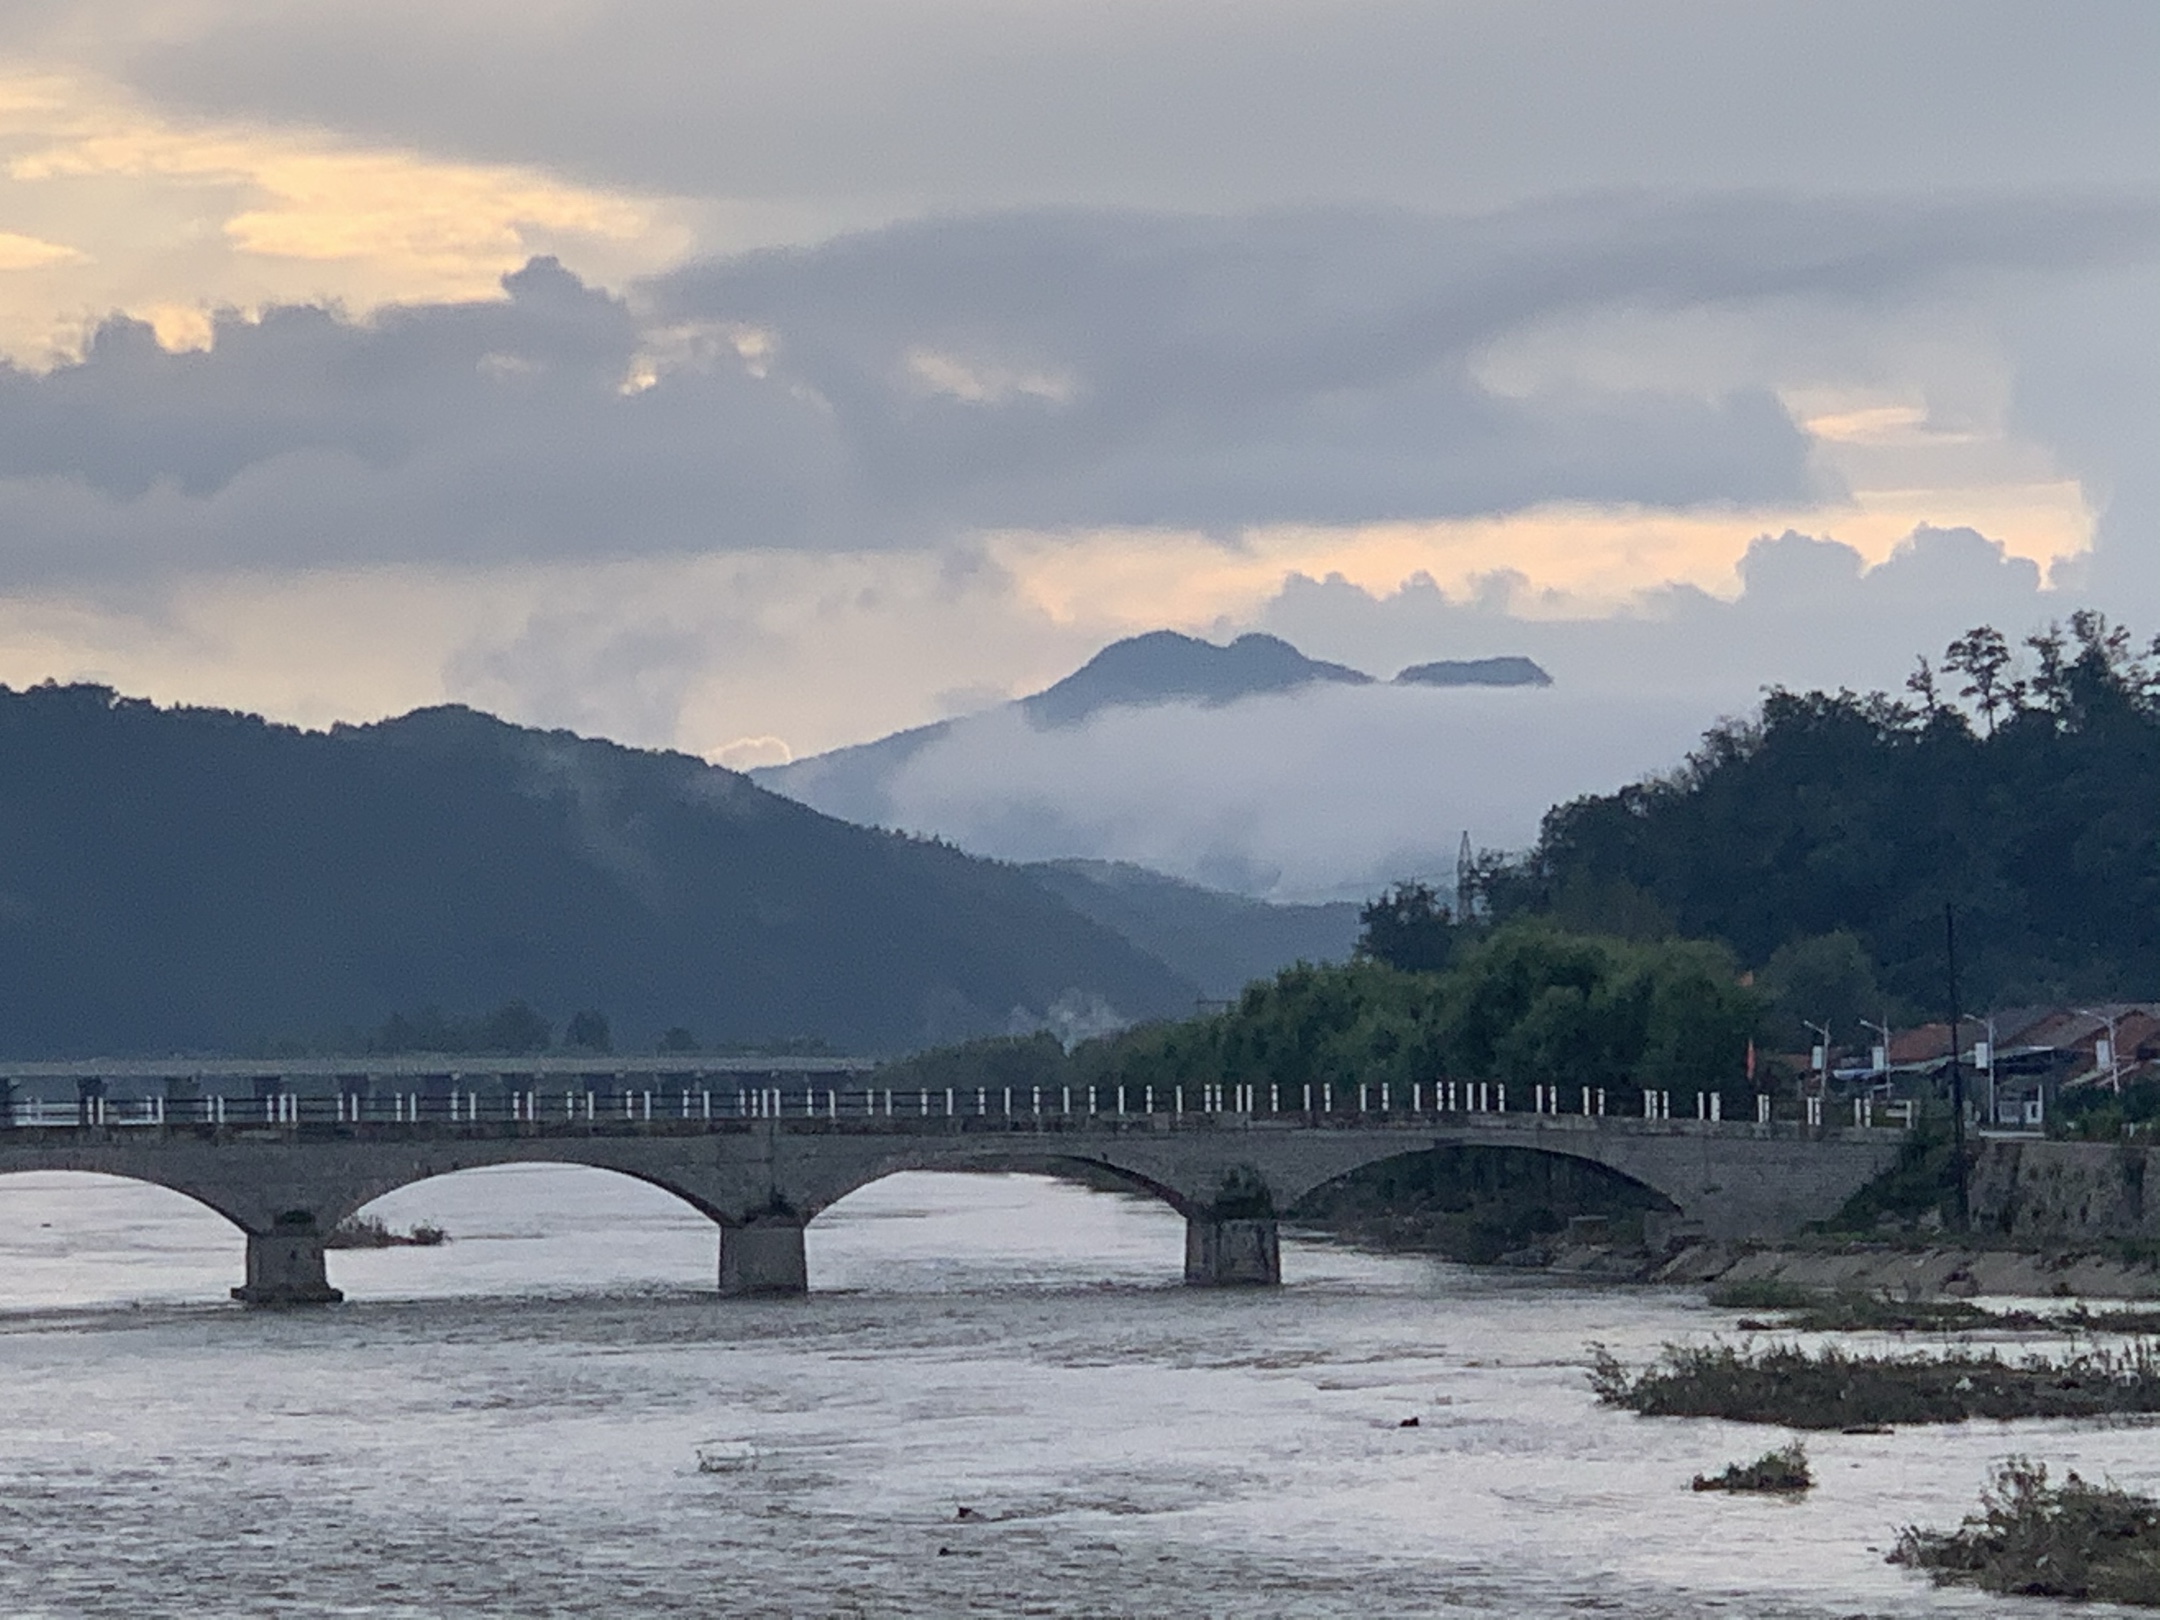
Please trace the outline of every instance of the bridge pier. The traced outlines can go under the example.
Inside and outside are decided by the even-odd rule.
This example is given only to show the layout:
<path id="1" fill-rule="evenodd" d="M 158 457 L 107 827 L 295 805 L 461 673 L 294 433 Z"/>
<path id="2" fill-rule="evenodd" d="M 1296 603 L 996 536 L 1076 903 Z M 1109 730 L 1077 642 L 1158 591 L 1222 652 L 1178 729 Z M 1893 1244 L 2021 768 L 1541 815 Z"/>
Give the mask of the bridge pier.
<path id="1" fill-rule="evenodd" d="M 1184 1281 L 1191 1286 L 1278 1286 L 1281 1281 L 1278 1226 L 1273 1216 L 1220 1218 L 1204 1212 L 1187 1215 Z"/>
<path id="2" fill-rule="evenodd" d="M 344 1295 L 327 1281 L 323 1233 L 312 1223 L 282 1223 L 266 1233 L 246 1233 L 246 1283 L 231 1290 L 232 1298 L 252 1306 L 286 1306 L 340 1302 Z"/>
<path id="3" fill-rule="evenodd" d="M 807 1271 L 803 1222 L 792 1215 L 771 1214 L 757 1217 L 739 1226 L 721 1227 L 718 1286 L 722 1296 L 785 1296 L 807 1294 Z"/>

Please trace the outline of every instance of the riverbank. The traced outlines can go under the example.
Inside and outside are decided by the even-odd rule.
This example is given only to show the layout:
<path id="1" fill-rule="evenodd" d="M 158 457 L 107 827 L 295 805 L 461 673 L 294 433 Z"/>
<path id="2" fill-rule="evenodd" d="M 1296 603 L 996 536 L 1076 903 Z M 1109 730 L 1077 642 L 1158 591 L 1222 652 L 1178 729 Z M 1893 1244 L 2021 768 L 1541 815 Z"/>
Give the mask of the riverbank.
<path id="1" fill-rule="evenodd" d="M 1825 1237 L 1785 1244 L 1733 1243 L 1691 1236 L 1650 1245 L 1631 1239 L 1564 1235 L 1481 1259 L 1482 1263 L 1588 1280 L 1703 1286 L 1768 1285 L 1810 1294 L 1864 1294 L 1904 1300 L 1968 1299 L 1982 1297 L 2160 1300 L 2160 1262 L 2123 1246 L 2058 1248 L 1898 1243 Z M 1474 1264 L 1481 1261 L 1448 1251 L 1415 1223 L 1366 1222 L 1324 1235 L 1384 1252 L 1424 1252 Z"/>
<path id="2" fill-rule="evenodd" d="M 1334 1238 L 1385 1251 L 1437 1254 L 1456 1261 L 1537 1269 L 1584 1278 L 1687 1284 L 1770 1282 L 1809 1292 L 1886 1294 L 1903 1300 L 1976 1297 L 2160 1299 L 2160 1198 L 2146 1199 L 2146 1186 L 2160 1187 L 2160 1147 L 1990 1137 L 1973 1150 L 1969 1188 L 1973 1241 L 1957 1242 L 1944 1230 L 1953 1202 L 1946 1144 L 1916 1138 L 1908 1157 L 1829 1217 L 1830 1232 L 1773 1243 L 1721 1241 L 1643 1196 L 1643 1189 L 1550 1155 L 1455 1150 L 1411 1156 L 1344 1179 L 1296 1212 L 1302 1222 Z"/>
<path id="3" fill-rule="evenodd" d="M 1653 1282 L 1731 1285 L 1774 1284 L 1814 1293 L 1863 1293 L 1915 1299 L 1966 1299 L 1983 1296 L 2030 1298 L 2160 1299 L 2160 1268 L 2149 1257 L 2091 1249 L 2021 1249 L 1955 1245 L 1903 1247 L 1877 1243 L 1768 1247 L 1701 1242 L 1687 1243 L 1659 1260 L 1644 1256 L 1642 1279 Z"/>

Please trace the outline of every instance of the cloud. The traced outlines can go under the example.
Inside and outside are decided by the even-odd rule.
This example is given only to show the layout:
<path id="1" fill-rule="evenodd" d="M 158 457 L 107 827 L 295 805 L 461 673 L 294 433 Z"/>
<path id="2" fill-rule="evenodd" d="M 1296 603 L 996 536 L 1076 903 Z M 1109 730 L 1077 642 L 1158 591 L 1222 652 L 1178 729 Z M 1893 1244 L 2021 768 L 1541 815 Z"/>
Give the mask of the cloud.
<path id="1" fill-rule="evenodd" d="M 1529 655 L 1554 674 L 1561 689 L 1694 696 L 1703 709 L 1749 707 L 1766 685 L 1898 688 L 1920 653 L 1934 658 L 1948 640 L 1985 621 L 2015 636 L 2069 610 L 2063 596 L 2049 591 L 2039 567 L 1971 529 L 1921 528 L 1873 566 L 1849 544 L 1788 531 L 1751 542 L 1738 566 L 1743 591 L 1730 601 L 1686 585 L 1645 590 L 1616 614 L 1577 617 L 1539 616 L 1535 596 L 1505 576 L 1490 577 L 1477 595 L 1452 595 L 1425 579 L 1377 594 L 1340 579 L 1293 578 L 1254 622 L 1322 657 L 1359 655 L 1389 666 L 1440 656 Z"/>
<path id="2" fill-rule="evenodd" d="M 1767 375 L 1706 389 L 1574 379 L 1501 389 L 1479 378 L 1479 358 L 1505 337 L 1582 309 L 1820 305 L 1888 310 L 1939 296 L 1945 281 L 2057 274 L 2099 262 L 2150 262 L 2160 211 L 2121 203 L 1856 206 L 1749 197 L 1681 204 L 1640 198 L 1577 201 L 1470 220 L 1334 211 L 1213 220 L 1126 215 L 1012 215 L 901 226 L 810 250 L 748 254 L 605 295 L 546 259 L 505 279 L 503 300 L 392 308 L 363 321 L 307 306 L 216 319 L 207 351 L 172 354 L 137 323 L 107 324 L 80 361 L 45 374 L 0 371 L 0 584 L 234 568 L 496 563 L 731 552 L 939 547 L 988 529 L 1192 528 L 1222 536 L 1267 523 L 1344 524 L 1508 511 L 1536 501 L 1674 509 L 1814 506 L 1845 491 Z"/>
<path id="3" fill-rule="evenodd" d="M 681 200 L 585 185 L 528 164 L 457 162 L 415 150 L 343 139 L 311 120 L 287 129 L 172 115 L 93 75 L 0 67 L 0 212 L 20 234 L 0 235 L 0 352 L 36 366 L 78 351 L 89 324 L 117 310 L 151 321 L 164 339 L 206 336 L 210 311 L 327 301 L 362 315 L 391 302 L 434 302 L 495 296 L 498 278 L 538 254 L 569 252 L 589 275 L 608 281 L 664 268 L 689 254 L 698 239 L 699 209 Z"/>
<path id="4" fill-rule="evenodd" d="M 79 262 L 83 256 L 77 250 L 31 236 L 0 231 L 0 271 L 29 270 Z"/>
<path id="5" fill-rule="evenodd" d="M 1326 688 L 1212 708 L 1178 705 L 1107 711 L 1076 727 L 1037 730 L 1011 709 L 958 722 L 914 752 L 885 779 L 882 820 L 1013 860 L 1079 856 L 1136 861 L 1198 881 L 1283 900 L 1360 896 L 1403 874 L 1447 878 L 1462 831 L 1481 847 L 1527 846 L 1550 805 L 1674 767 L 1716 718 L 1751 711 L 1766 684 L 1899 687 L 1915 658 L 1984 621 L 2016 637 L 2066 610 L 2031 563 L 1972 531 L 1921 530 L 1872 568 L 1849 546 L 1794 533 L 1758 539 L 1741 564 L 1744 592 L 1730 602 L 1685 587 L 1646 593 L 1629 613 L 1605 618 L 1539 621 L 1510 612 L 1506 586 L 1457 599 L 1422 581 L 1378 597 L 1344 581 L 1292 580 L 1258 621 L 1311 652 L 1385 675 L 1430 658 L 1529 654 L 1557 677 L 1551 689 Z M 819 782 L 812 775 L 800 790 L 815 805 Z"/>
<path id="6" fill-rule="evenodd" d="M 1696 703 L 1672 698 L 1374 687 L 1251 699 L 1217 710 L 1178 705 L 1109 711 L 1079 727 L 1037 732 L 1010 711 L 959 726 L 904 765 L 889 790 L 897 824 L 938 833 L 972 850 L 1020 860 L 1082 855 L 1129 860 L 1219 887 L 1286 900 L 1366 894 L 1398 875 L 1451 873 L 1458 838 L 1465 829 L 1481 847 L 1527 843 L 1546 805 L 1668 765 L 1696 739 L 1703 718 Z"/>
<path id="7" fill-rule="evenodd" d="M 221 118 L 335 126 L 372 140 L 490 161 L 539 162 L 635 188 L 722 198 L 804 200 L 860 217 L 1047 203 L 1239 210 L 1319 197 L 1448 209 L 1498 207 L 1534 194 L 1645 184 L 1932 192 L 1981 182 L 2042 187 L 2149 183 L 2160 127 L 2160 20 L 2146 0 L 2104 0 L 2044 9 L 2019 0 L 1901 0 L 1901 4 L 1653 0 L 1623 7 L 1585 0 L 1264 0 L 1232 10 L 1212 0 L 920 0 L 916 3 L 656 0 L 631 8 L 589 0 L 379 0 L 365 7 L 297 7 L 268 0 L 18 0 L 0 27 L 18 50 L 90 63 L 170 105 Z"/>

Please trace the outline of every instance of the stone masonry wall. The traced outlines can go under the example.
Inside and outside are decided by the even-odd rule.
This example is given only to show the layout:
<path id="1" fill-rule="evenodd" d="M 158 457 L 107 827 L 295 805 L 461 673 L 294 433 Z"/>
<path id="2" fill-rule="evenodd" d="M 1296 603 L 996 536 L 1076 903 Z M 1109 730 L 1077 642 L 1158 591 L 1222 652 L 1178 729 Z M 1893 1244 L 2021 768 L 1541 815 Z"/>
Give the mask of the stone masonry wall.
<path id="1" fill-rule="evenodd" d="M 2017 1240 L 2072 1243 L 2101 1240 L 2160 1239 L 2160 1176 L 2153 1176 L 2155 1149 L 2110 1143 L 1991 1141 L 1984 1144 L 1975 1164 L 1970 1189 L 1974 1228 Z M 2156 1196 L 2148 1201 L 2147 1185 L 2154 1187 Z"/>

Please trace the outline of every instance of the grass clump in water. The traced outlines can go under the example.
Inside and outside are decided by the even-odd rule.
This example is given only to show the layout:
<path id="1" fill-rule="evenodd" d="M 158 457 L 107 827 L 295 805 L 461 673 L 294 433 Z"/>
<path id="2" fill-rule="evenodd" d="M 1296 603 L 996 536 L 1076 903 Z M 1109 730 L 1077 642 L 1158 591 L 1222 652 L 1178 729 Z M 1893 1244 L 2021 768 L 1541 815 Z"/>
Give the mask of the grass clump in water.
<path id="1" fill-rule="evenodd" d="M 2160 1311 L 2133 1308 L 2093 1311 L 2081 1305 L 2057 1313 L 2022 1309 L 1993 1310 L 1963 1299 L 1898 1299 L 1885 1292 L 1817 1294 L 1768 1278 L 1711 1291 L 1707 1300 L 1716 1307 L 1778 1313 L 1775 1321 L 1743 1316 L 1737 1324 L 1743 1331 L 1943 1333 L 1982 1332 L 2149 1335 L 2160 1331 Z"/>
<path id="2" fill-rule="evenodd" d="M 1819 1431 L 1898 1424 L 1961 1422 L 1971 1418 L 2079 1417 L 2160 1412 L 2160 1359 L 2149 1342 L 2141 1341 L 2118 1352 L 2098 1349 L 2052 1358 L 2037 1355 L 2012 1363 L 1995 1354 L 1870 1355 L 1829 1347 L 1814 1352 L 1790 1344 L 1745 1349 L 1721 1342 L 1700 1346 L 1667 1346 L 1657 1360 L 1638 1373 L 1630 1370 L 1602 1346 L 1593 1345 L 1590 1381 L 1599 1401 L 1647 1416 L 1709 1417 Z"/>
<path id="3" fill-rule="evenodd" d="M 1997 1331 L 2038 1332 L 2055 1330 L 2055 1320 L 2027 1310 L 1993 1311 L 1961 1299 L 1899 1300 L 1884 1294 L 1844 1293 L 1810 1300 L 1803 1306 L 1788 1310 L 1774 1326 L 1789 1331 L 1822 1332 L 1946 1332 Z M 1768 1324 L 1742 1320 L 1741 1327 L 1759 1330 Z"/>
<path id="4" fill-rule="evenodd" d="M 1977 1514 L 1967 1516 L 1955 1532 L 1904 1527 L 1888 1561 L 1925 1571 L 1937 1585 L 1969 1585 L 1996 1594 L 2046 1596 L 2160 1608 L 2160 1501 L 2107 1485 L 2091 1485 L 2071 1471 L 2060 1486 L 2050 1486 L 2045 1467 L 2014 1456 L 1997 1467 Z"/>
<path id="5" fill-rule="evenodd" d="M 1776 1311 L 1808 1309 L 1818 1304 L 1822 1296 L 1816 1292 L 1775 1278 L 1757 1278 L 1715 1284 L 1707 1291 L 1706 1300 L 1712 1308 Z"/>
<path id="6" fill-rule="evenodd" d="M 1804 1444 L 1796 1439 L 1785 1446 L 1768 1452 L 1752 1463 L 1729 1465 L 1716 1476 L 1696 1475 L 1690 1483 L 1695 1492 L 1715 1491 L 1762 1493 L 1799 1493 L 1811 1489 L 1814 1483 Z"/>
<path id="7" fill-rule="evenodd" d="M 402 1233 L 390 1229 L 378 1216 L 352 1216 L 338 1223 L 324 1241 L 325 1249 L 367 1249 L 397 1247 L 434 1247 L 446 1242 L 447 1235 L 443 1228 L 426 1222 L 418 1223 Z"/>

